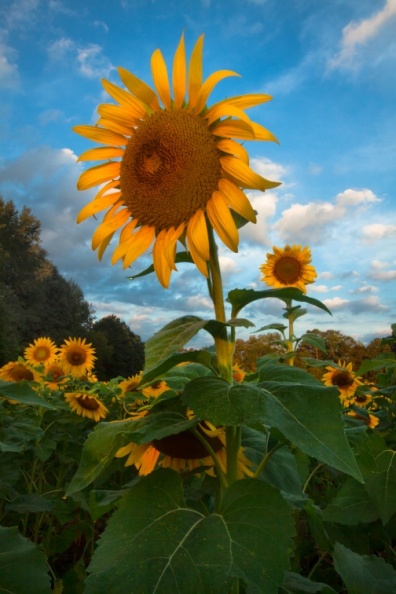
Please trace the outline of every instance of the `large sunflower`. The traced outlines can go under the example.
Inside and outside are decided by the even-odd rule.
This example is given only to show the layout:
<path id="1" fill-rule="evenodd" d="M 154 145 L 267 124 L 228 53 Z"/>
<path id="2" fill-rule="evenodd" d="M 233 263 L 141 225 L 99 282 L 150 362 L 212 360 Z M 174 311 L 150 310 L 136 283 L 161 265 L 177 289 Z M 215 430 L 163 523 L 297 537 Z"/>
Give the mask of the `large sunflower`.
<path id="1" fill-rule="evenodd" d="M 115 455 L 118 459 L 127 456 L 125 466 L 135 465 L 140 475 L 146 475 L 150 473 L 158 466 L 171 468 L 179 472 L 192 471 L 203 466 L 208 474 L 214 476 L 214 461 L 200 440 L 190 431 L 183 432 L 144 444 L 138 444 L 131 442 L 118 450 Z M 197 429 L 207 442 L 216 456 L 219 465 L 223 472 L 226 473 L 226 461 L 225 432 L 223 428 L 216 428 L 207 421 L 199 424 Z M 252 476 L 253 474 L 249 467 L 251 464 L 241 449 L 238 456 L 238 478 L 242 478 L 247 475 Z"/>
<path id="2" fill-rule="evenodd" d="M 267 253 L 267 261 L 259 268 L 263 274 L 262 281 L 268 285 L 277 288 L 295 287 L 306 293 L 306 285 L 314 282 L 317 275 L 315 268 L 310 263 L 312 259 L 310 248 L 297 245 L 290 246 L 286 245 L 284 249 L 273 246 L 273 253 Z"/>
<path id="3" fill-rule="evenodd" d="M 76 338 L 69 338 L 69 340 L 65 340 L 64 344 L 61 346 L 59 354 L 59 365 L 64 368 L 65 373 L 69 373 L 76 377 L 80 377 L 91 371 L 94 366 L 94 361 L 96 360 L 95 351 L 92 347 L 91 343 L 86 343 L 86 339 Z"/>
<path id="4" fill-rule="evenodd" d="M 100 401 L 98 397 L 92 394 L 80 392 L 65 393 L 65 399 L 69 404 L 72 411 L 83 417 L 90 418 L 97 422 L 99 422 L 101 418 L 105 418 L 109 412 L 105 405 Z"/>
<path id="5" fill-rule="evenodd" d="M 354 397 L 357 387 L 363 385 L 363 381 L 353 372 L 352 363 L 345 364 L 345 362 L 339 361 L 337 366 L 326 366 L 327 373 L 324 374 L 321 379 L 324 384 L 328 386 L 333 386 L 337 387 L 340 393 L 340 398 L 344 405 L 348 405 Z"/>
<path id="6" fill-rule="evenodd" d="M 228 98 L 206 108 L 208 97 L 218 82 L 229 76 L 238 76 L 234 71 L 222 70 L 213 73 L 204 82 L 202 76 L 203 35 L 194 46 L 187 69 L 184 39 L 182 35 L 173 60 L 172 77 L 172 94 L 165 62 L 160 49 L 155 50 L 151 59 L 151 70 L 156 92 L 133 74 L 123 68 L 117 70 L 127 91 L 106 80 L 102 81 L 104 88 L 117 103 L 99 105 L 98 112 L 100 117 L 95 126 L 75 126 L 74 131 L 91 140 L 107 146 L 90 149 L 79 157 L 80 161 L 106 161 L 83 172 L 78 180 L 78 189 L 83 190 L 102 185 L 94 200 L 82 209 L 77 218 L 78 222 L 107 210 L 92 239 L 92 246 L 101 258 L 115 232 L 121 230 L 118 245 L 113 254 L 112 263 L 122 260 L 125 269 L 154 244 L 152 256 L 156 274 L 163 287 L 169 286 L 171 271 L 175 269 L 176 244 L 179 239 L 187 248 L 195 264 L 202 274 L 208 275 L 209 246 L 208 223 L 212 226 L 222 241 L 233 251 L 237 251 L 239 236 L 230 208 L 252 223 L 256 220 L 254 210 L 241 188 L 265 191 L 280 184 L 265 179 L 250 169 L 248 152 L 237 140 L 277 141 L 273 134 L 247 117 L 245 109 L 268 101 L 272 97 L 262 94 L 251 94 Z"/>
<path id="7" fill-rule="evenodd" d="M 57 359 L 58 348 L 54 342 L 50 338 L 44 337 L 36 338 L 33 343 L 28 346 L 25 350 L 24 355 L 26 361 L 32 365 L 38 365 L 42 364 L 47 365 L 52 363 Z"/>

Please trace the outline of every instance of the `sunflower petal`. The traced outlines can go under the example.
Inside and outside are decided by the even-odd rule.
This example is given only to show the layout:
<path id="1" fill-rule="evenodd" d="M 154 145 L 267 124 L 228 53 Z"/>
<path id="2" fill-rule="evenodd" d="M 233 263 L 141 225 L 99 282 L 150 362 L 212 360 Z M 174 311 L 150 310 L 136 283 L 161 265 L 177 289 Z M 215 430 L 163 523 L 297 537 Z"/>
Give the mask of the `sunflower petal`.
<path id="1" fill-rule="evenodd" d="M 184 34 L 182 34 L 179 44 L 174 57 L 173 66 L 172 76 L 174 97 L 176 107 L 179 108 L 181 107 L 184 101 L 186 90 L 186 58 L 185 51 Z"/>
<path id="2" fill-rule="evenodd" d="M 233 105 L 241 109 L 245 109 L 270 101 L 272 98 L 272 96 L 264 94 L 248 94 L 244 95 L 238 96 L 228 98 L 220 101 L 213 106 L 220 105 L 226 103 Z"/>
<path id="3" fill-rule="evenodd" d="M 248 122 L 239 120 L 226 119 L 228 120 L 223 120 L 214 126 L 211 130 L 212 134 L 223 137 L 228 138 L 236 138 L 244 140 L 255 140 L 253 129 L 253 121 Z"/>
<path id="4" fill-rule="evenodd" d="M 159 96 L 167 110 L 171 108 L 171 102 L 169 82 L 166 64 L 161 51 L 158 49 L 154 51 L 151 60 L 151 67 L 153 80 Z"/>
<path id="5" fill-rule="evenodd" d="M 111 219 L 101 223 L 94 233 L 92 237 L 92 249 L 96 250 L 105 238 L 114 232 L 123 225 L 130 216 L 128 210 L 124 209 Z"/>
<path id="6" fill-rule="evenodd" d="M 128 90 L 142 102 L 148 106 L 155 111 L 159 111 L 160 107 L 157 96 L 151 87 L 137 77 L 132 73 L 125 69 L 119 66 L 118 71 L 119 75 L 122 81 Z"/>
<path id="7" fill-rule="evenodd" d="M 99 147 L 91 149 L 86 151 L 78 157 L 77 162 L 86 161 L 94 161 L 111 159 L 119 157 L 122 157 L 124 153 L 124 149 L 119 147 L 110 147 Z"/>
<path id="8" fill-rule="evenodd" d="M 114 84 L 102 78 L 102 84 L 105 89 L 110 96 L 116 101 L 122 105 L 133 109 L 136 113 L 140 114 L 140 117 L 144 117 L 147 113 L 146 105 L 137 98 L 132 95 L 126 91 L 120 88 Z"/>
<path id="9" fill-rule="evenodd" d="M 138 111 L 129 106 L 122 106 L 110 104 L 103 104 L 97 107 L 98 114 L 106 120 L 113 120 L 117 123 L 128 128 L 132 128 L 138 124 L 140 120 L 141 116 Z"/>
<path id="10" fill-rule="evenodd" d="M 207 261 L 210 259 L 209 241 L 208 234 L 207 225 L 204 213 L 200 208 L 191 218 L 187 228 L 187 239 L 190 252 L 194 252 L 198 255 L 200 259 Z"/>
<path id="11" fill-rule="evenodd" d="M 107 248 L 109 244 L 115 233 L 115 231 L 114 231 L 104 239 L 98 247 L 97 252 L 98 260 L 101 261 L 105 251 Z"/>
<path id="12" fill-rule="evenodd" d="M 80 223 L 90 217 L 95 215 L 99 212 L 118 202 L 121 192 L 113 192 L 115 193 L 108 194 L 99 199 L 95 199 L 84 207 L 79 213 L 76 220 L 77 223 Z M 121 200 L 119 204 L 124 204 Z"/>
<path id="13" fill-rule="evenodd" d="M 198 94 L 197 100 L 195 106 L 196 113 L 200 113 L 205 106 L 209 96 L 212 91 L 217 84 L 222 80 L 227 77 L 232 76 L 240 76 L 239 74 L 233 71 L 229 70 L 221 70 L 213 73 L 206 79 L 201 88 Z"/>
<path id="14" fill-rule="evenodd" d="M 248 199 L 242 190 L 227 179 L 223 178 L 219 180 L 219 190 L 229 206 L 235 211 L 246 219 L 253 223 L 256 223 L 256 215 Z"/>
<path id="15" fill-rule="evenodd" d="M 85 171 L 81 174 L 77 183 L 77 188 L 80 190 L 88 189 L 112 179 L 119 177 L 120 171 L 120 162 L 109 162 L 91 168 Z"/>
<path id="16" fill-rule="evenodd" d="M 155 236 L 155 229 L 146 225 L 141 227 L 126 240 L 119 244 L 115 250 L 114 250 L 111 262 L 114 264 L 120 259 L 124 259 L 124 268 L 128 267 L 132 262 L 142 255 L 152 242 Z"/>
<path id="17" fill-rule="evenodd" d="M 204 35 L 201 35 L 198 39 L 193 49 L 189 63 L 188 78 L 189 105 L 193 108 L 196 104 L 197 98 L 202 86 L 202 56 Z"/>
<path id="18" fill-rule="evenodd" d="M 169 260 L 166 254 L 169 248 L 169 230 L 163 229 L 158 235 L 155 242 L 153 250 L 153 263 L 156 274 L 159 281 L 164 288 L 168 288 L 172 269 L 169 264 Z"/>
<path id="19" fill-rule="evenodd" d="M 258 174 L 251 170 L 249 166 L 234 157 L 221 157 L 220 161 L 223 169 L 233 177 L 241 181 L 244 186 L 254 189 L 264 191 L 267 189 L 276 187 L 280 185 L 280 182 L 274 182 L 267 180 Z"/>
<path id="20" fill-rule="evenodd" d="M 83 125 L 73 126 L 73 131 L 89 139 L 99 143 L 118 146 L 122 146 L 126 145 L 128 140 L 125 137 L 110 130 L 102 128 L 95 126 Z"/>
<path id="21" fill-rule="evenodd" d="M 246 149 L 240 144 L 230 139 L 223 139 L 217 142 L 217 148 L 222 151 L 237 157 L 241 160 L 247 165 L 249 165 L 249 155 Z"/>
<path id="22" fill-rule="evenodd" d="M 209 125 L 222 117 L 231 117 L 233 116 L 250 123 L 250 119 L 244 112 L 244 111 L 230 104 L 225 103 L 220 105 L 218 104 L 209 108 L 205 113 L 205 119 L 207 119 Z"/>
<path id="23" fill-rule="evenodd" d="M 220 192 L 215 191 L 212 196 L 207 205 L 207 212 L 210 222 L 214 229 L 226 246 L 234 252 L 238 251 L 239 236 L 238 231 L 226 202 Z"/>
<path id="24" fill-rule="evenodd" d="M 118 134 L 120 134 L 126 137 L 130 137 L 132 133 L 133 127 L 132 125 L 127 126 L 123 125 L 118 122 L 101 117 L 97 120 L 97 125 L 107 129 Z M 128 138 L 125 138 L 124 146 L 128 142 Z"/>

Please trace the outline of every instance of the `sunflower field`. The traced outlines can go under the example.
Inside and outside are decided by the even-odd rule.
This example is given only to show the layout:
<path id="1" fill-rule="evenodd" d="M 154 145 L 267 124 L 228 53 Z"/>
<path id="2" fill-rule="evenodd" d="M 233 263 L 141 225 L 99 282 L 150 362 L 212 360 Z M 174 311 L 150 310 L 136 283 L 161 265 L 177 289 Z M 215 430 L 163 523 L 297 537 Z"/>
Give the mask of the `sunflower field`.
<path id="1" fill-rule="evenodd" d="M 210 320 L 192 314 L 173 320 L 146 341 L 143 372 L 100 382 L 95 375 L 96 350 L 83 338 L 71 336 L 58 346 L 49 336 L 38 336 L 17 359 L 0 367 L 0 592 L 19 594 L 335 594 L 389 594 L 396 591 L 396 323 L 388 340 L 389 350 L 354 368 L 352 362 L 298 355 L 302 344 L 326 354 L 325 340 L 312 333 L 298 335 L 298 322 L 310 306 L 331 313 L 322 302 L 306 294 L 317 277 L 308 245 L 275 246 L 261 266 L 263 290 L 236 288 L 224 295 L 217 240 L 234 252 L 238 249 L 240 227 L 256 223 L 256 215 L 244 190 L 270 190 L 279 184 L 265 179 L 250 168 L 248 152 L 240 140 L 277 141 L 271 132 L 248 117 L 244 110 L 271 99 L 263 94 L 240 95 L 206 106 L 211 92 L 220 80 L 237 74 L 224 69 L 202 78 L 203 36 L 199 38 L 187 63 L 182 35 L 172 63 L 172 85 L 160 49 L 153 53 L 151 67 L 155 90 L 122 67 L 118 72 L 125 89 L 103 80 L 104 89 L 116 103 L 99 105 L 96 126 L 77 126 L 74 131 L 104 146 L 88 149 L 79 160 L 99 162 L 81 173 L 77 186 L 82 190 L 100 186 L 97 195 L 78 213 L 77 222 L 106 211 L 91 240 L 101 259 L 116 233 L 119 238 L 111 259 L 127 268 L 148 250 L 152 253 L 152 264 L 138 276 L 153 274 L 162 288 L 168 288 L 179 263 L 188 263 L 205 277 L 214 315 Z M 256 330 L 279 332 L 278 350 L 257 359 L 249 371 L 234 357 L 238 330 L 253 326 L 240 312 L 265 299 L 279 300 L 281 321 Z M 186 349 L 198 332 L 205 332 L 212 345 L 204 349 Z"/>

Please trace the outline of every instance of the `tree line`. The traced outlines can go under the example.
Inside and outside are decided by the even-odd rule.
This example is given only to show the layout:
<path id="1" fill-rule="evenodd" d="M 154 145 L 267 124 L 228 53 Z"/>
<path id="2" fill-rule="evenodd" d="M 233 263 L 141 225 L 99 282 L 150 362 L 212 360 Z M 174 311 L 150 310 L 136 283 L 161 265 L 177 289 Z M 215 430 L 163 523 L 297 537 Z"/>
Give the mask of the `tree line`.
<path id="1" fill-rule="evenodd" d="M 0 367 L 23 354 L 25 348 L 37 338 L 43 336 L 49 337 L 58 345 L 70 337 L 87 338 L 95 348 L 97 357 L 96 374 L 100 380 L 106 381 L 119 375 L 128 377 L 142 370 L 144 363 L 144 345 L 138 335 L 134 334 L 126 324 L 114 315 L 107 316 L 99 320 L 95 320 L 95 312 L 91 304 L 86 301 L 82 290 L 75 281 L 66 279 L 62 276 L 57 268 L 50 260 L 47 253 L 41 246 L 41 223 L 26 206 L 19 212 L 11 200 L 7 202 L 0 196 Z"/>

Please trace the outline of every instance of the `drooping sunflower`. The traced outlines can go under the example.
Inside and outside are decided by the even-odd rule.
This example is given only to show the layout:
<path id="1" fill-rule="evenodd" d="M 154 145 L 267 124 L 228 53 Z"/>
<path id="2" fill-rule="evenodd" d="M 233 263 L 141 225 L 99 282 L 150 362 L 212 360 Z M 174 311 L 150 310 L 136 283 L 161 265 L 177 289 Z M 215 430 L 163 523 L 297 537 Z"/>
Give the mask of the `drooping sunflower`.
<path id="1" fill-rule="evenodd" d="M 90 418 L 97 422 L 106 417 L 109 411 L 99 399 L 98 397 L 92 394 L 81 392 L 71 392 L 64 395 L 72 411 L 83 417 Z"/>
<path id="2" fill-rule="evenodd" d="M 317 276 L 315 268 L 310 264 L 312 260 L 311 251 L 308 246 L 303 248 L 299 245 L 286 245 L 284 249 L 273 246 L 273 253 L 267 253 L 267 259 L 265 263 L 260 266 L 260 270 L 263 274 L 262 281 L 271 287 L 278 288 L 295 287 L 306 293 L 306 285 L 314 282 Z"/>
<path id="3" fill-rule="evenodd" d="M 53 390 L 56 390 L 67 384 L 68 378 L 66 377 L 66 373 L 64 369 L 58 362 L 55 362 L 45 366 L 44 373 L 44 382 L 45 386 Z"/>
<path id="4" fill-rule="evenodd" d="M 214 477 L 214 461 L 200 440 L 190 431 L 184 431 L 143 445 L 132 442 L 119 449 L 115 455 L 118 459 L 127 456 L 125 466 L 135 465 L 140 476 L 150 474 L 156 467 L 168 467 L 178 472 L 192 471 L 197 468 L 206 467 L 205 472 Z M 225 432 L 223 428 L 217 428 L 207 421 L 198 424 L 197 429 L 206 440 L 214 452 L 222 471 L 226 472 Z M 254 476 L 249 467 L 251 464 L 241 449 L 238 456 L 238 479 L 247 476 Z"/>
<path id="5" fill-rule="evenodd" d="M 54 342 L 48 337 L 39 337 L 31 344 L 25 349 L 24 354 L 26 361 L 32 365 L 38 365 L 42 364 L 47 365 L 52 363 L 56 360 L 58 352 L 58 348 Z"/>
<path id="6" fill-rule="evenodd" d="M 10 362 L 0 368 L 0 379 L 5 381 L 14 382 L 18 382 L 24 380 L 29 381 L 33 381 L 38 382 L 40 379 L 40 374 L 31 366 L 27 363 L 21 360 Z"/>
<path id="7" fill-rule="evenodd" d="M 187 68 L 184 38 L 183 34 L 174 56 L 172 71 L 172 93 L 165 61 L 159 48 L 152 53 L 151 68 L 155 90 L 124 68 L 117 69 L 125 90 L 106 80 L 101 80 L 105 90 L 118 104 L 101 104 L 98 109 L 100 117 L 95 126 L 75 126 L 74 131 L 105 146 L 88 150 L 79 157 L 80 161 L 106 161 L 81 173 L 77 186 L 81 190 L 102 186 L 94 199 L 79 212 L 77 222 L 107 210 L 101 223 L 93 235 L 92 244 L 100 259 L 116 231 L 120 230 L 119 243 L 112 256 L 112 263 L 122 260 L 125 269 L 153 245 L 152 259 L 157 277 L 164 288 L 169 285 L 171 273 L 175 268 L 176 243 L 179 239 L 188 250 L 195 264 L 202 274 L 208 276 L 209 245 L 208 224 L 212 226 L 222 241 L 233 251 L 237 251 L 239 236 L 230 208 L 252 223 L 256 220 L 254 211 L 242 189 L 267 190 L 280 184 L 266 180 L 250 169 L 248 152 L 237 140 L 277 141 L 270 131 L 249 119 L 244 110 L 271 100 L 270 95 L 250 94 L 228 98 L 206 107 L 207 99 L 217 83 L 228 76 L 238 76 L 235 72 L 227 70 L 215 71 L 203 82 L 202 69 L 203 34 L 196 42 Z"/>
<path id="8" fill-rule="evenodd" d="M 355 418 L 364 422 L 369 428 L 374 429 L 379 423 L 380 422 L 378 417 L 370 413 L 368 413 L 366 417 L 366 415 L 360 414 L 355 411 L 352 410 L 347 412 L 347 415 Z"/>
<path id="9" fill-rule="evenodd" d="M 321 379 L 324 384 L 328 386 L 336 386 L 339 390 L 340 394 L 340 398 L 344 405 L 348 405 L 354 397 L 357 387 L 363 385 L 363 381 L 353 372 L 352 363 L 346 363 L 338 360 L 338 366 L 326 366 L 327 373 L 324 374 Z"/>
<path id="10" fill-rule="evenodd" d="M 65 340 L 64 344 L 60 346 L 59 359 L 59 365 L 64 368 L 65 373 L 69 373 L 76 377 L 84 375 L 92 370 L 96 359 L 95 350 L 90 343 L 86 343 L 86 339 L 76 338 L 69 338 L 69 340 Z"/>

